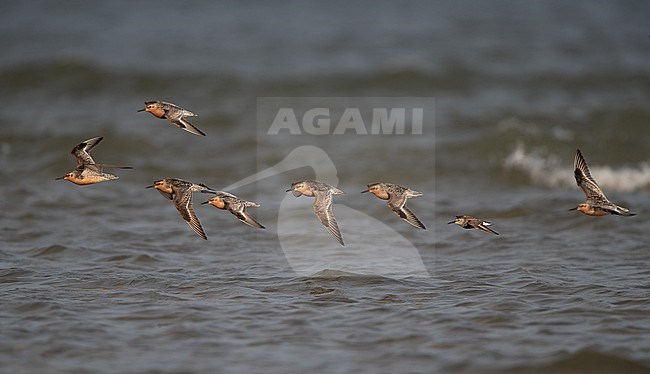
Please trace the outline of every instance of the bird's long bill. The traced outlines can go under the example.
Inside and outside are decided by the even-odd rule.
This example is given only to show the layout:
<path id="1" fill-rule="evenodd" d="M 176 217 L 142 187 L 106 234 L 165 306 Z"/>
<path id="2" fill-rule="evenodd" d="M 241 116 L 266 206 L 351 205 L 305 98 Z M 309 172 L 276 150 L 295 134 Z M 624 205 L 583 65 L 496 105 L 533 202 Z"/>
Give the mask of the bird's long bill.
<path id="1" fill-rule="evenodd" d="M 149 185 L 151 186 L 147 186 L 144 188 L 152 188 L 156 186 L 154 185 Z"/>
<path id="2" fill-rule="evenodd" d="M 146 110 L 146 108 L 142 108 L 142 109 L 137 110 L 137 112 L 141 112 Z"/>
<path id="3" fill-rule="evenodd" d="M 201 205 L 208 204 L 210 203 L 209 199 L 208 201 L 202 202 Z"/>
<path id="4" fill-rule="evenodd" d="M 65 178 L 65 176 L 60 176 L 62 177 L 58 177 L 53 180 L 61 180 Z"/>
<path id="5" fill-rule="evenodd" d="M 579 209 L 576 207 L 569 209 L 569 211 L 573 211 Z"/>
<path id="6" fill-rule="evenodd" d="M 291 192 L 292 190 L 293 189 L 289 189 L 284 192 Z"/>
<path id="7" fill-rule="evenodd" d="M 455 223 L 455 221 L 451 221 L 446 224 L 451 224 Z"/>
<path id="8" fill-rule="evenodd" d="M 368 189 L 361 191 L 361 193 L 365 193 L 369 192 L 369 189 Z"/>

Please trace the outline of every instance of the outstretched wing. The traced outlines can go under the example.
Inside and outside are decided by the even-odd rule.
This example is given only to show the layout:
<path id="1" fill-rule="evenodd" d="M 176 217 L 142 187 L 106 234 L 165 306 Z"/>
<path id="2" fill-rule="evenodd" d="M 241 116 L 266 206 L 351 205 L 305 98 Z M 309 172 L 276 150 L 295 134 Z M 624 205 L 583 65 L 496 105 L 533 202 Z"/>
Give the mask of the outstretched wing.
<path id="1" fill-rule="evenodd" d="M 261 229 L 265 229 L 265 226 L 264 226 L 254 219 L 247 211 L 244 206 L 245 205 L 241 205 L 241 208 L 238 210 L 230 210 L 230 212 L 234 215 L 241 221 L 247 225 L 252 227 Z"/>
<path id="2" fill-rule="evenodd" d="M 406 194 L 389 194 L 388 206 L 399 216 L 413 226 L 422 229 L 427 229 L 424 225 L 406 205 L 407 199 Z"/>
<path id="3" fill-rule="evenodd" d="M 313 207 L 316 214 L 320 221 L 337 240 L 341 245 L 345 246 L 341 234 L 332 209 L 333 195 L 326 191 L 315 191 L 315 200 Z"/>
<path id="4" fill-rule="evenodd" d="M 177 119 L 170 119 L 171 122 L 178 127 L 196 135 L 203 136 L 207 135 L 193 125 L 188 121 L 183 118 L 179 118 Z"/>
<path id="5" fill-rule="evenodd" d="M 490 225 L 490 223 L 489 223 L 485 222 L 481 222 L 472 226 L 474 226 L 476 228 L 483 231 L 497 235 L 499 235 L 500 234 L 486 226 Z"/>
<path id="6" fill-rule="evenodd" d="M 71 153 L 77 160 L 77 169 L 81 169 L 84 165 L 91 164 L 96 164 L 90 154 L 90 151 L 104 138 L 100 136 L 92 138 L 80 143 L 74 147 Z"/>
<path id="7" fill-rule="evenodd" d="M 188 225 L 200 236 L 207 241 L 207 237 L 193 209 L 192 204 L 192 191 L 188 189 L 183 191 L 174 191 L 174 204 L 181 215 Z"/>
<path id="8" fill-rule="evenodd" d="M 389 193 L 389 198 L 387 203 L 390 208 L 395 211 L 400 210 L 406 204 L 407 198 L 405 194 L 403 194 Z"/>
<path id="9" fill-rule="evenodd" d="M 415 227 L 426 230 L 425 226 L 415 215 L 405 204 L 401 208 L 397 209 L 393 209 L 394 212 L 403 219 L 410 224 Z"/>
<path id="10" fill-rule="evenodd" d="M 580 150 L 578 148 L 574 160 L 574 174 L 577 184 L 584 192 L 588 201 L 597 202 L 608 201 L 605 195 L 594 179 L 591 175 L 586 162 Z"/>

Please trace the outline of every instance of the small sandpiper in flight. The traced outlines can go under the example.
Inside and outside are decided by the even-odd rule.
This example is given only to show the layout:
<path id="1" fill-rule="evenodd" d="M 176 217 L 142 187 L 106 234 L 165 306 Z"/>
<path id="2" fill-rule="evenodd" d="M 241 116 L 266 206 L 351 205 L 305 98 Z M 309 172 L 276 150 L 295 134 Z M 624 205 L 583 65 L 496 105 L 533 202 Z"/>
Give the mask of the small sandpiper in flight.
<path id="1" fill-rule="evenodd" d="M 197 184 L 184 180 L 172 178 L 167 178 L 155 181 L 153 185 L 148 186 L 145 188 L 155 188 L 165 197 L 173 201 L 175 206 L 185 221 L 198 235 L 207 241 L 207 237 L 192 207 L 192 202 L 193 192 L 213 193 L 217 192 L 202 184 Z"/>
<path id="2" fill-rule="evenodd" d="M 116 176 L 102 171 L 105 168 L 133 169 L 129 166 L 121 166 L 105 164 L 97 164 L 91 156 L 90 152 L 104 137 L 93 137 L 75 146 L 70 153 L 76 158 L 77 166 L 75 170 L 61 177 L 55 178 L 55 180 L 59 180 L 63 179 L 78 185 L 87 185 L 120 178 Z"/>
<path id="3" fill-rule="evenodd" d="M 493 234 L 498 235 L 500 234 L 486 226 L 492 226 L 492 223 L 487 221 L 482 220 L 471 216 L 465 215 L 457 215 L 454 221 L 448 222 L 448 224 L 456 224 L 465 229 L 478 229 Z"/>
<path id="4" fill-rule="evenodd" d="M 408 188 L 396 184 L 386 183 L 374 183 L 366 185 L 369 187 L 360 193 L 370 192 L 380 199 L 388 200 L 388 206 L 400 217 L 413 226 L 422 229 L 427 229 L 424 225 L 406 205 L 408 197 L 410 198 L 422 196 L 422 192 L 415 191 Z"/>
<path id="5" fill-rule="evenodd" d="M 587 215 L 594 216 L 601 216 L 609 214 L 625 216 L 632 216 L 636 213 L 630 213 L 628 209 L 614 204 L 609 201 L 601 189 L 591 175 L 586 162 L 579 148 L 574 159 L 574 174 L 577 184 L 584 192 L 586 196 L 586 202 L 578 204 L 578 206 L 569 210 L 577 210 Z"/>
<path id="6" fill-rule="evenodd" d="M 337 240 L 341 245 L 345 246 L 339 228 L 332 210 L 333 196 L 336 195 L 346 194 L 342 190 L 319 181 L 307 180 L 292 183 L 290 188 L 285 192 L 292 192 L 294 196 L 298 197 L 302 195 L 310 197 L 315 197 L 313 208 L 320 221 Z"/>
<path id="7" fill-rule="evenodd" d="M 196 135 L 205 136 L 205 133 L 204 133 L 189 122 L 183 117 L 192 117 L 197 115 L 174 104 L 162 101 L 145 101 L 145 108 L 141 109 L 137 112 L 146 111 L 160 119 L 166 119 L 178 127 Z"/>
<path id="8" fill-rule="evenodd" d="M 238 218 L 243 223 L 254 228 L 265 229 L 265 227 L 254 219 L 247 211 L 247 207 L 259 207 L 259 204 L 241 199 L 236 196 L 224 191 L 214 191 L 215 196 L 204 202 L 201 204 L 209 204 L 219 209 L 227 210 Z"/>

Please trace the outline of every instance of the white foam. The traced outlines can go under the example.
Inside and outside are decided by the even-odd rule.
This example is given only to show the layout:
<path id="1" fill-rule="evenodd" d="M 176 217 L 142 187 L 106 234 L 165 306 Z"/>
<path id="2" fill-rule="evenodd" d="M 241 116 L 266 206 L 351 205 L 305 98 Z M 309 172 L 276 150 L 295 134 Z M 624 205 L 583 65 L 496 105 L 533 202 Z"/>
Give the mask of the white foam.
<path id="1" fill-rule="evenodd" d="M 572 169 L 573 159 L 567 160 L 560 160 L 556 155 L 546 155 L 539 151 L 534 151 L 527 152 L 523 143 L 519 143 L 503 162 L 505 169 L 517 170 L 527 175 L 534 183 L 551 188 L 575 186 L 575 181 Z M 650 187 L 650 162 L 640 162 L 637 167 L 627 167 L 615 168 L 589 164 L 589 168 L 593 177 L 605 192 L 610 191 L 630 192 L 644 189 Z"/>

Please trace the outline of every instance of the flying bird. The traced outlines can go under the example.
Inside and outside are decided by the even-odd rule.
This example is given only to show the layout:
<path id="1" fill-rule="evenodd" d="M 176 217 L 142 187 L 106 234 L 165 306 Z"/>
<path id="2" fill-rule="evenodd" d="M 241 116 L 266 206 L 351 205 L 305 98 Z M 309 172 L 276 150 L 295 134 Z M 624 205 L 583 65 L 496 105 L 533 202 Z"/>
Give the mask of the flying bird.
<path id="1" fill-rule="evenodd" d="M 457 215 L 454 221 L 448 222 L 448 224 L 456 224 L 465 229 L 478 229 L 493 234 L 498 235 L 500 234 L 486 226 L 492 226 L 492 223 L 487 221 L 482 220 L 468 215 Z"/>
<path id="2" fill-rule="evenodd" d="M 201 204 L 209 204 L 219 209 L 226 210 L 228 211 L 238 218 L 243 223 L 254 228 L 265 229 L 265 227 L 254 219 L 247 211 L 247 207 L 259 207 L 259 204 L 239 198 L 236 196 L 224 191 L 214 191 L 215 196 L 204 202 Z"/>
<path id="3" fill-rule="evenodd" d="M 636 213 L 630 213 L 629 209 L 617 205 L 610 202 L 605 195 L 592 176 L 589 170 L 586 161 L 578 148 L 574 160 L 574 174 L 577 184 L 584 192 L 586 196 L 586 203 L 581 203 L 576 207 L 569 210 L 577 210 L 587 215 L 594 216 L 601 216 L 609 214 L 625 216 L 634 216 Z"/>
<path id="4" fill-rule="evenodd" d="M 162 195 L 168 199 L 173 200 L 174 205 L 184 220 L 198 235 L 207 241 L 207 237 L 193 209 L 192 202 L 193 192 L 213 193 L 217 192 L 202 184 L 197 184 L 184 180 L 173 178 L 165 178 L 156 181 L 151 185 L 145 188 L 154 188 L 159 191 Z"/>
<path id="5" fill-rule="evenodd" d="M 285 192 L 292 192 L 294 196 L 298 197 L 302 195 L 310 197 L 315 197 L 313 208 L 319 220 L 341 245 L 345 246 L 339 228 L 332 210 L 333 196 L 336 195 L 346 194 L 342 190 L 319 181 L 309 180 L 304 180 L 292 183 L 290 188 Z"/>
<path id="6" fill-rule="evenodd" d="M 145 101 L 145 107 L 137 111 L 139 112 L 146 111 L 160 119 L 166 119 L 176 126 L 193 134 L 201 136 L 205 136 L 205 134 L 184 118 L 187 117 L 192 117 L 197 115 L 174 104 L 162 101 Z"/>
<path id="7" fill-rule="evenodd" d="M 366 185 L 369 188 L 361 192 L 362 193 L 370 192 L 380 199 L 388 200 L 388 206 L 400 217 L 413 226 L 422 229 L 427 229 L 424 225 L 406 205 L 408 198 L 418 197 L 423 195 L 422 192 L 415 191 L 409 188 L 395 184 L 387 183 L 374 183 Z"/>
<path id="8" fill-rule="evenodd" d="M 119 179 L 117 176 L 103 172 L 105 168 L 133 169 L 131 166 L 123 166 L 104 164 L 96 164 L 89 152 L 104 138 L 97 136 L 89 139 L 80 143 L 74 147 L 71 153 L 76 159 L 77 165 L 75 170 L 55 179 L 56 180 L 64 179 L 78 185 L 88 185 L 110 180 Z"/>

